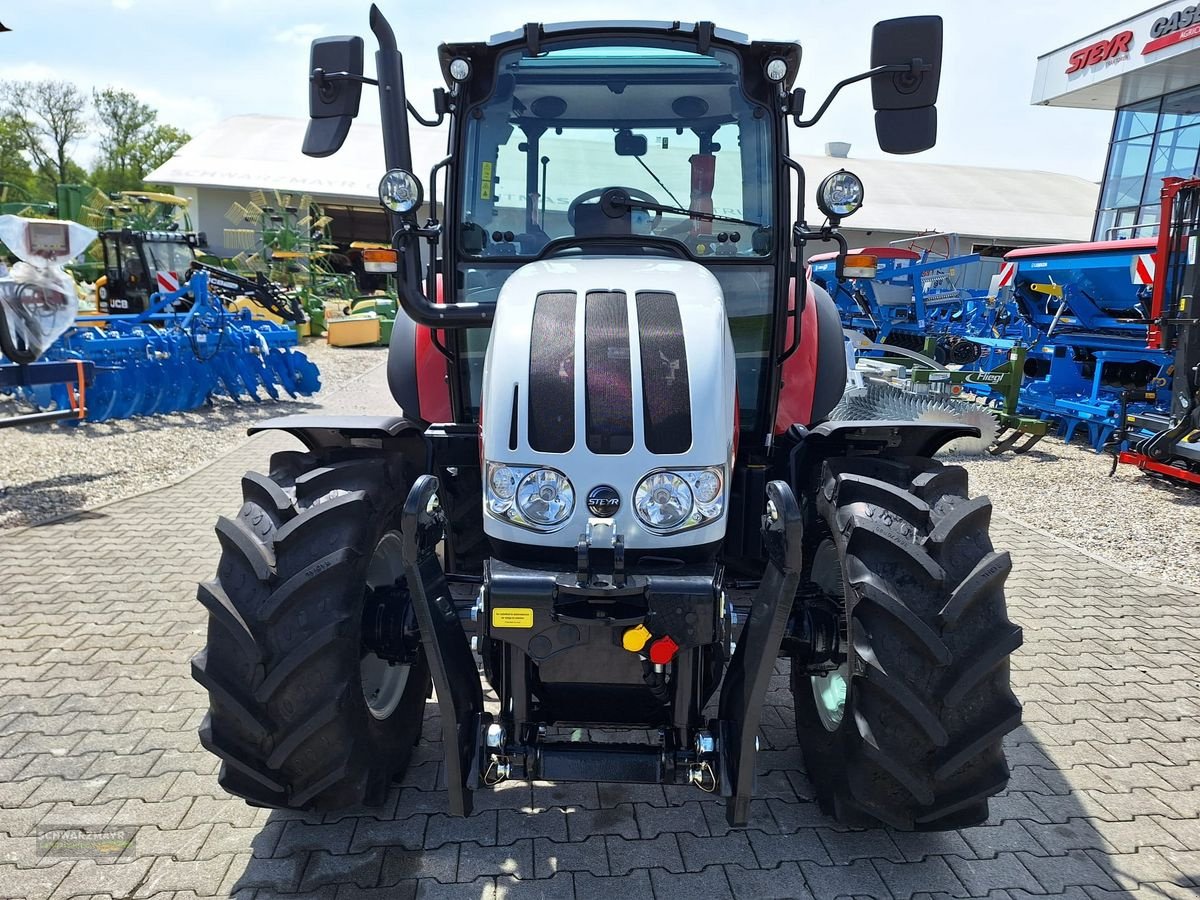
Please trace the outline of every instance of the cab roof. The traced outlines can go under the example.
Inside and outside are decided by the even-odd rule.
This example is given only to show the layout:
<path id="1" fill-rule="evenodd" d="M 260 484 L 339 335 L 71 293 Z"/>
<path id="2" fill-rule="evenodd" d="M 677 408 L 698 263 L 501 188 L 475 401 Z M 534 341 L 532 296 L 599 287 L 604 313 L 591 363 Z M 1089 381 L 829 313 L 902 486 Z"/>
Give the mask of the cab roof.
<path id="1" fill-rule="evenodd" d="M 722 46 L 735 52 L 745 60 L 748 75 L 751 63 L 758 62 L 760 68 L 772 57 L 782 57 L 787 64 L 787 74 L 782 84 L 789 90 L 797 74 L 801 56 L 801 46 L 795 41 L 753 41 L 744 33 L 717 27 L 712 22 L 650 21 L 617 20 L 613 21 L 583 21 L 545 24 L 529 23 L 518 29 L 493 35 L 488 42 L 444 43 L 438 49 L 439 61 L 447 85 L 453 89 L 456 85 L 448 70 L 451 59 L 464 57 L 471 61 L 474 71 L 472 79 L 490 80 L 497 56 L 514 49 L 521 49 L 526 57 L 537 57 L 549 49 L 588 47 L 629 47 L 670 48 L 707 56 L 714 46 Z"/>

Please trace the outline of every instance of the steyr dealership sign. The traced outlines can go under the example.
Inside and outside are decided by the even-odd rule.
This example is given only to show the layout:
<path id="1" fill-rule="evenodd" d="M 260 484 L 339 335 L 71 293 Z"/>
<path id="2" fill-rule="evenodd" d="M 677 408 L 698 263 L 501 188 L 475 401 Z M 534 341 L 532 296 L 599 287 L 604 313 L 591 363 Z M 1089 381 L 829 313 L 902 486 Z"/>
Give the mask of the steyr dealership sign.
<path id="1" fill-rule="evenodd" d="M 1070 74 L 1085 68 L 1111 59 L 1130 50 L 1130 44 L 1134 37 L 1134 32 L 1126 30 L 1119 33 L 1110 39 L 1097 42 L 1072 53 L 1069 58 L 1070 64 L 1065 71 Z"/>
<path id="2" fill-rule="evenodd" d="M 1141 52 L 1145 55 L 1175 44 L 1200 36 L 1200 6 L 1188 6 L 1183 9 L 1155 20 L 1150 29 L 1151 40 L 1144 46 Z"/>
<path id="3" fill-rule="evenodd" d="M 1167 90 L 1200 85 L 1200 0 L 1160 0 L 1154 7 L 1038 57 L 1031 99 L 1034 104 L 1111 110 L 1160 95 Z"/>

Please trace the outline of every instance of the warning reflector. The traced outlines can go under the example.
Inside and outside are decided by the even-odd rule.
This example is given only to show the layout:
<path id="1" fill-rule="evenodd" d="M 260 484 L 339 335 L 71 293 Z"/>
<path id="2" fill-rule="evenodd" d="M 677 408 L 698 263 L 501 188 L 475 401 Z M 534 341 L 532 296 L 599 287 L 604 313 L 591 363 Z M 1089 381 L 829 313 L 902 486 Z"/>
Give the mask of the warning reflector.
<path id="1" fill-rule="evenodd" d="M 156 279 L 158 291 L 163 292 L 171 292 L 178 291 L 180 287 L 178 273 L 169 271 L 158 271 L 156 274 Z"/>
<path id="2" fill-rule="evenodd" d="M 1156 272 L 1155 257 L 1151 254 L 1136 254 L 1131 261 L 1131 277 L 1132 283 L 1142 285 L 1153 285 Z"/>

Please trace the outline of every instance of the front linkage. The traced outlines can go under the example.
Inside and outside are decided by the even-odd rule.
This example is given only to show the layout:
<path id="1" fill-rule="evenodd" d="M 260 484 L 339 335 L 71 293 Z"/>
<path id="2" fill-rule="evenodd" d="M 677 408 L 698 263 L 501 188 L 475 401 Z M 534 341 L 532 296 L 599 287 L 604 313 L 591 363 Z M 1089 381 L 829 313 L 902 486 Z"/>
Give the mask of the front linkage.
<path id="1" fill-rule="evenodd" d="M 710 650 L 724 614 L 724 597 L 712 576 L 625 576 L 617 565 L 612 573 L 596 574 L 590 564 L 569 577 L 492 563 L 483 595 L 494 595 L 485 603 L 480 628 L 499 643 L 501 715 L 486 713 L 474 659 L 435 551 L 445 524 L 437 499 L 438 478 L 427 475 L 416 480 L 405 505 L 402 522 L 405 572 L 440 708 L 451 812 L 470 815 L 473 789 L 510 778 L 692 784 L 728 798 L 727 819 L 732 826 L 746 825 L 754 789 L 757 736 L 763 703 L 796 595 L 802 563 L 802 514 L 790 487 L 782 481 L 771 482 L 761 531 L 769 560 L 722 683 L 717 720 L 703 721 L 703 651 Z M 650 647 L 648 664 L 662 671 L 654 646 L 669 641 L 672 657 L 678 653 L 671 697 L 672 727 L 661 729 L 659 744 L 550 741 L 530 705 L 526 675 L 530 657 L 544 665 L 562 645 L 574 645 L 591 629 L 609 630 L 613 640 L 590 645 L 601 667 L 607 655 L 630 651 L 621 635 L 640 629 L 657 638 Z M 612 614 L 584 615 L 597 604 L 610 607 Z"/>

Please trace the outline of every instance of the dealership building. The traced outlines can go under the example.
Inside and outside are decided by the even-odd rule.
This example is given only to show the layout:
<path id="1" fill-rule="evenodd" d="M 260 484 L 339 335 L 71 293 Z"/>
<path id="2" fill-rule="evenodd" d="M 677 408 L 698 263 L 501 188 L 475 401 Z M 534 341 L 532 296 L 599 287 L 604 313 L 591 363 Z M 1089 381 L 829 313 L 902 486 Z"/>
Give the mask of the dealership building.
<path id="1" fill-rule="evenodd" d="M 1200 162 L 1200 3 L 1178 1 L 1161 4 L 1039 57 L 1032 102 L 1040 105 L 1113 110 L 1115 115 L 1092 234 L 1097 240 L 1156 235 L 1160 216 L 1159 197 L 1163 177 L 1194 175 Z"/>

